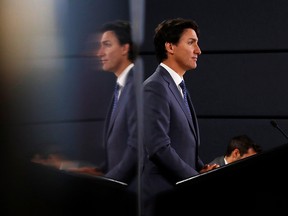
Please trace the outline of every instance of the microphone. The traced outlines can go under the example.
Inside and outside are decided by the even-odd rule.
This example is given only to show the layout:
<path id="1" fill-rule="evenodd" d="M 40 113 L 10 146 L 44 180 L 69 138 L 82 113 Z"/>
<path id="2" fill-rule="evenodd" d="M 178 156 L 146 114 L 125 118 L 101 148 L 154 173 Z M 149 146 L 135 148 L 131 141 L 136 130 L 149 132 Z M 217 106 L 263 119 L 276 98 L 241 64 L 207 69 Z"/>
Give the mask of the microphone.
<path id="1" fill-rule="evenodd" d="M 280 128 L 275 120 L 273 120 L 270 122 L 272 126 L 279 130 L 286 138 L 287 140 L 288 138 L 288 137 L 286 133 L 284 133 L 284 131 Z"/>

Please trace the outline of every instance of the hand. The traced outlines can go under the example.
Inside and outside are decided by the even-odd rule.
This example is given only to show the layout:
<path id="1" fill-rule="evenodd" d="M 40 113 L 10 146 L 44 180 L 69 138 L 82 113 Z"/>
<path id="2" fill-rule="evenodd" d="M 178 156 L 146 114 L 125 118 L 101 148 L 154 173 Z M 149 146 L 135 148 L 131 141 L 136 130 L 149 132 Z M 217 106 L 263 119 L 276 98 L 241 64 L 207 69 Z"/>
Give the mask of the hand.
<path id="1" fill-rule="evenodd" d="M 103 175 L 102 171 L 98 169 L 95 167 L 72 167 L 74 168 L 70 168 L 66 169 L 66 171 L 82 174 L 87 174 L 97 176 L 103 176 Z"/>
<path id="2" fill-rule="evenodd" d="M 31 162 L 37 163 L 42 165 L 54 167 L 54 168 L 65 171 L 72 172 L 80 174 L 87 174 L 97 176 L 102 176 L 104 175 L 101 170 L 93 166 L 85 166 L 79 167 L 79 163 L 78 161 L 68 160 L 66 159 L 62 156 L 58 154 L 50 154 L 46 157 L 43 156 L 39 154 L 36 154 L 31 160 Z"/>
<path id="3" fill-rule="evenodd" d="M 33 158 L 32 157 L 31 162 L 36 163 L 47 166 L 50 166 L 59 169 L 64 160 L 65 161 L 66 161 L 61 155 L 55 154 L 50 154 L 46 157 L 40 154 L 35 154 Z"/>
<path id="4" fill-rule="evenodd" d="M 217 164 L 205 164 L 204 166 L 200 171 L 200 173 L 203 173 L 217 168 L 221 166 Z"/>

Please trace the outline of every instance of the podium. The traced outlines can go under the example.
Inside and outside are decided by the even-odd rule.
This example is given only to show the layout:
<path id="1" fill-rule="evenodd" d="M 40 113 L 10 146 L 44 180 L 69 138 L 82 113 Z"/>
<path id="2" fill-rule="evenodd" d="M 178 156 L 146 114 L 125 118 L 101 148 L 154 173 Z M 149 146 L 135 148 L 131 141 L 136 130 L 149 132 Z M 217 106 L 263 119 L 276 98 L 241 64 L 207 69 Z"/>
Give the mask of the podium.
<path id="1" fill-rule="evenodd" d="M 51 216 L 84 215 L 124 215 L 133 216 L 137 215 L 137 198 L 136 194 L 131 193 L 126 190 L 127 184 L 106 178 L 89 175 L 71 173 L 53 168 L 33 163 L 28 163 L 22 169 L 14 170 L 7 176 L 6 180 L 2 185 L 3 189 L 1 195 L 3 199 L 1 211 L 7 215 Z"/>
<path id="2" fill-rule="evenodd" d="M 156 215 L 187 215 L 192 214 L 196 212 L 204 215 L 210 213 L 221 215 L 229 214 L 236 215 L 259 215 L 263 214 L 280 215 L 288 215 L 288 182 L 286 160 L 288 156 L 288 143 L 265 152 L 237 161 L 207 172 L 176 183 L 175 189 L 159 195 L 156 204 Z"/>

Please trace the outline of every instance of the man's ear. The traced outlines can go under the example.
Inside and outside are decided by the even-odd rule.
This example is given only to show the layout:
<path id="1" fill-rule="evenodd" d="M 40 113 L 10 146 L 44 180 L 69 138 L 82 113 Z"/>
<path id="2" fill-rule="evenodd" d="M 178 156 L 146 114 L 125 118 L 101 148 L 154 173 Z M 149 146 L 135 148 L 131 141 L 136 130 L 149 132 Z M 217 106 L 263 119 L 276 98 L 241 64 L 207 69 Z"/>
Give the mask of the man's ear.
<path id="1" fill-rule="evenodd" d="M 233 158 L 239 158 L 240 156 L 240 152 L 238 148 L 235 148 L 232 152 Z"/>
<path id="2" fill-rule="evenodd" d="M 127 42 L 126 44 L 122 45 L 122 54 L 124 55 L 128 54 L 130 46 Z"/>
<path id="3" fill-rule="evenodd" d="M 174 48 L 172 43 L 166 42 L 165 45 L 165 47 L 168 53 L 173 53 L 173 50 Z"/>

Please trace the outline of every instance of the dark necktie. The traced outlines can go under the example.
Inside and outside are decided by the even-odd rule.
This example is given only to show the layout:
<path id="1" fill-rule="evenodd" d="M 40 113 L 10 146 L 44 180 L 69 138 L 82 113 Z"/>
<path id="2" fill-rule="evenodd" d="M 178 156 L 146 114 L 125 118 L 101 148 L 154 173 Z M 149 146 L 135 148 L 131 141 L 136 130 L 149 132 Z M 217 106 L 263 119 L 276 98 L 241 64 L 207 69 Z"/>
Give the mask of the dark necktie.
<path id="1" fill-rule="evenodd" d="M 190 107 L 189 106 L 187 96 L 187 91 L 186 86 L 184 80 L 182 80 L 180 84 L 179 84 L 182 90 L 184 99 L 184 104 L 185 102 L 186 108 L 187 108 L 190 115 L 191 115 Z"/>
<path id="2" fill-rule="evenodd" d="M 112 114 L 116 109 L 117 107 L 119 94 L 120 86 L 117 82 L 114 89 L 114 98 L 113 105 Z"/>

